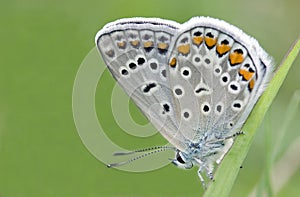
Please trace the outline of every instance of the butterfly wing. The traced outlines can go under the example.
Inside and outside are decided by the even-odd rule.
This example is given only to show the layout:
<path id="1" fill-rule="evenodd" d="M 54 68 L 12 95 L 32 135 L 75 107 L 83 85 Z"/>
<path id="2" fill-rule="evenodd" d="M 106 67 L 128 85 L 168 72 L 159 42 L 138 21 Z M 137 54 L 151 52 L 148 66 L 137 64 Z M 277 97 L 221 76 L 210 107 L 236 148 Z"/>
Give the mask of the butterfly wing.
<path id="1" fill-rule="evenodd" d="M 171 45 L 173 45 L 175 36 L 179 27 L 177 23 L 160 19 L 155 19 L 135 18 L 133 19 L 123 19 L 109 24 L 99 31 L 96 37 L 96 44 L 105 62 L 113 76 L 117 80 L 120 85 L 151 122 L 170 143 L 181 149 L 185 149 L 185 143 L 183 143 L 183 136 L 179 136 L 177 118 L 173 112 L 171 106 L 175 105 L 172 99 L 172 94 L 167 81 L 167 63 Z"/>
<path id="2" fill-rule="evenodd" d="M 259 45 L 256 40 L 250 37 L 237 28 L 223 21 L 206 17 L 197 17 L 192 19 L 183 25 L 176 40 L 169 59 L 169 85 L 173 92 L 176 116 L 180 119 L 179 131 L 184 137 L 192 142 L 198 142 L 206 136 L 208 140 L 212 141 L 229 136 L 238 131 L 244 123 L 265 87 L 271 76 L 273 68 L 272 61 Z"/>

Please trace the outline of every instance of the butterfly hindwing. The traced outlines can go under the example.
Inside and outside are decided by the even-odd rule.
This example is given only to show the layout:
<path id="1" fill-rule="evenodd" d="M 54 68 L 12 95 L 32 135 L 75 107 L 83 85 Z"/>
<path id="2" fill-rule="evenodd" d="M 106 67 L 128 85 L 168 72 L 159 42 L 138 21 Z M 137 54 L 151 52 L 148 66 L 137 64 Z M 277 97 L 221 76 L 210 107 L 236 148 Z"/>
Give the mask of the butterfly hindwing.
<path id="1" fill-rule="evenodd" d="M 179 131 L 188 139 L 192 142 L 199 142 L 201 138 L 208 136 L 209 140 L 216 140 L 232 135 L 240 129 L 266 85 L 269 78 L 272 68 L 267 66 L 271 61 L 258 45 L 256 41 L 233 26 L 230 31 L 224 21 L 209 18 L 201 17 L 192 19 L 183 25 L 177 38 L 173 49 L 169 59 L 169 64 L 170 74 L 169 83 L 175 97 L 177 117 L 182 117 L 177 121 L 181 122 Z M 176 94 L 176 90 L 185 93 L 180 95 Z M 176 61 L 176 65 L 172 63 Z"/>

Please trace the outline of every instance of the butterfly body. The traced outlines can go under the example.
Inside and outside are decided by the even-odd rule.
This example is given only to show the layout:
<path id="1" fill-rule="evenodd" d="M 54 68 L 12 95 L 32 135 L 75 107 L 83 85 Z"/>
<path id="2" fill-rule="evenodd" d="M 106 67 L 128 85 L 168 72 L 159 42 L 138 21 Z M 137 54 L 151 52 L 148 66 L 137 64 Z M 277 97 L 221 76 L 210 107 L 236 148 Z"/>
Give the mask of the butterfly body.
<path id="1" fill-rule="evenodd" d="M 237 28 L 223 21 L 207 17 L 196 17 L 183 24 L 161 19 L 145 18 L 122 19 L 107 25 L 96 35 L 96 44 L 103 58 L 114 78 L 161 134 L 177 149 L 176 157 L 172 162 L 176 165 L 183 168 L 190 168 L 195 164 L 200 166 L 198 174 L 202 182 L 204 181 L 201 175 L 202 170 L 207 171 L 208 177 L 212 179 L 213 168 L 215 162 L 219 163 L 233 144 L 233 136 L 240 133 L 241 128 L 271 77 L 273 68 L 272 60 L 259 45 L 256 40 L 247 35 Z"/>

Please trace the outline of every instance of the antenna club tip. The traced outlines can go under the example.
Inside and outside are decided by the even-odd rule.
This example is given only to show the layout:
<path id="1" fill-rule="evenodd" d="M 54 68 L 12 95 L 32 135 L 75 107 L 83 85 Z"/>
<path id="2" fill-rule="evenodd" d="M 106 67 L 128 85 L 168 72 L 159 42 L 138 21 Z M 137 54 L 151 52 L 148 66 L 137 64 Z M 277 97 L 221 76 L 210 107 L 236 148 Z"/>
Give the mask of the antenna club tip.
<path id="1" fill-rule="evenodd" d="M 108 168 L 112 168 L 112 165 L 111 164 L 107 164 L 106 167 Z"/>

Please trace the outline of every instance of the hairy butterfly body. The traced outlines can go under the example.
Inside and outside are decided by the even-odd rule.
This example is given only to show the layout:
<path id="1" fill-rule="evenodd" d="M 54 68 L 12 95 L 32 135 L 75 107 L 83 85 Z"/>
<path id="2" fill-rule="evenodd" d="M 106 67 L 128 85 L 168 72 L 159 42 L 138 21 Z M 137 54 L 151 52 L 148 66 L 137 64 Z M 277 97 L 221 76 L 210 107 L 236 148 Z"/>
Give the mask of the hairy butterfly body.
<path id="1" fill-rule="evenodd" d="M 142 18 L 122 19 L 107 25 L 96 35 L 96 44 L 105 62 L 113 76 L 124 90 L 131 98 L 160 133 L 175 147 L 176 157 L 172 162 L 176 165 L 183 168 L 190 168 L 195 164 L 199 166 L 198 174 L 203 184 L 205 182 L 200 173 L 205 170 L 209 178 L 213 180 L 213 167 L 215 162 L 219 163 L 233 144 L 233 137 L 242 132 L 240 130 L 266 86 L 272 75 L 273 67 L 272 60 L 260 46 L 256 40 L 247 35 L 237 28 L 223 21 L 207 17 L 194 17 L 182 25 L 172 21 L 153 18 Z"/>

